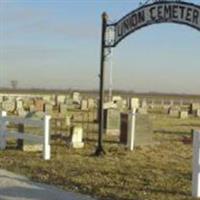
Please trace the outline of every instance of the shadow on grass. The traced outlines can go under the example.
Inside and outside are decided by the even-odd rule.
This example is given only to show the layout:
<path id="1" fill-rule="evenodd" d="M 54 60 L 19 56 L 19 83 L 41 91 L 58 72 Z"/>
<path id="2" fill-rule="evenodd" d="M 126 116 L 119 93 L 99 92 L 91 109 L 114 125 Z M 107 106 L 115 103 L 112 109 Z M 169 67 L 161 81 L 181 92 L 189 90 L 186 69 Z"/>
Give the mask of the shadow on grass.
<path id="1" fill-rule="evenodd" d="M 185 136 L 191 136 L 192 134 L 192 132 L 184 131 L 175 131 L 160 129 L 156 130 L 154 130 L 154 133 L 158 133 L 170 135 Z"/>
<path id="2" fill-rule="evenodd" d="M 179 124 L 179 126 L 193 127 L 200 127 L 200 123 L 192 123 L 186 124 L 182 123 L 184 124 Z"/>
<path id="3" fill-rule="evenodd" d="M 113 144 L 119 144 L 119 141 L 110 140 L 104 139 L 104 143 Z M 97 139 L 91 139 L 87 138 L 86 137 L 85 142 L 91 142 L 96 143 L 97 141 Z"/>

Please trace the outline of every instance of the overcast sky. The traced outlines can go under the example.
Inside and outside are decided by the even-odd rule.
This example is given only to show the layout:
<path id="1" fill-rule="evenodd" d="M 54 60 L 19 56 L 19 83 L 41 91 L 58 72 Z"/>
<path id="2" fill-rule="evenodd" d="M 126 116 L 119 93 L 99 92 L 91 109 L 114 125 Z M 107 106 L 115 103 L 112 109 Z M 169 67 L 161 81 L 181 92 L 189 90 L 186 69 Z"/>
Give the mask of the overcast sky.
<path id="1" fill-rule="evenodd" d="M 101 12 L 106 11 L 111 21 L 116 21 L 139 6 L 139 0 L 28 0 L 0 0 L 0 87 L 5 86 L 9 86 L 11 80 L 17 80 L 20 87 L 51 88 L 63 88 L 98 89 L 98 81 L 100 54 Z M 200 32 L 187 26 L 171 24 L 161 24 L 159 25 L 153 25 L 142 29 L 132 34 L 120 43 L 113 51 L 113 88 L 139 91 L 144 92 L 152 91 L 167 92 L 190 93 L 196 93 L 200 94 Z M 106 85 L 108 88 L 109 76 L 109 64 L 107 67 Z M 200 0 L 192 0 L 188 1 L 200 4 Z"/>

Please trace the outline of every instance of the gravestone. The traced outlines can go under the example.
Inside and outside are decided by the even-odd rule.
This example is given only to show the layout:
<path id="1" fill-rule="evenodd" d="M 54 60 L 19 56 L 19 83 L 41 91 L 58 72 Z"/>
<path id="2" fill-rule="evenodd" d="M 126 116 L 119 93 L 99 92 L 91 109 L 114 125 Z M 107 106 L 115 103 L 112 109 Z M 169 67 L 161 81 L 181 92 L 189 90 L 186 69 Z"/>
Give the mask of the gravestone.
<path id="1" fill-rule="evenodd" d="M 88 100 L 88 109 L 91 110 L 95 108 L 95 103 L 94 99 L 90 98 Z"/>
<path id="2" fill-rule="evenodd" d="M 170 108 L 169 107 L 168 114 L 172 117 L 178 117 L 179 116 L 179 112 L 180 112 L 178 108 L 172 108 L 174 107 Z"/>
<path id="3" fill-rule="evenodd" d="M 22 117 L 26 117 L 28 113 L 29 112 L 25 111 L 23 107 L 18 109 L 17 108 L 17 112 L 18 116 Z"/>
<path id="4" fill-rule="evenodd" d="M 140 105 L 139 98 L 131 98 L 130 108 L 131 110 L 135 108 L 136 109 L 138 109 Z"/>
<path id="5" fill-rule="evenodd" d="M 76 107 L 77 106 L 73 104 L 73 99 L 71 98 L 67 98 L 66 100 L 66 104 L 69 109 L 75 109 Z"/>
<path id="6" fill-rule="evenodd" d="M 120 96 L 113 96 L 112 99 L 113 103 L 114 102 L 122 101 L 122 97 Z"/>
<path id="7" fill-rule="evenodd" d="M 29 111 L 31 112 L 35 112 L 36 111 L 35 107 L 36 106 L 32 104 L 32 105 L 29 106 Z"/>
<path id="8" fill-rule="evenodd" d="M 16 100 L 16 110 L 21 109 L 23 109 L 23 100 Z"/>
<path id="9" fill-rule="evenodd" d="M 193 103 L 191 104 L 190 105 L 190 112 L 191 114 L 195 114 L 198 109 L 200 109 L 200 104 L 198 103 Z"/>
<path id="10" fill-rule="evenodd" d="M 117 108 L 117 106 L 114 102 L 110 101 L 111 102 L 105 102 L 103 105 L 103 109 L 106 109 L 104 110 L 109 109 L 113 109 Z"/>
<path id="11" fill-rule="evenodd" d="M 200 117 L 200 109 L 197 109 L 196 112 L 196 117 Z"/>
<path id="12" fill-rule="evenodd" d="M 56 101 L 57 105 L 62 104 L 66 103 L 65 102 L 65 98 L 66 99 L 65 95 L 59 95 L 56 97 Z"/>
<path id="13" fill-rule="evenodd" d="M 81 103 L 81 110 L 85 111 L 88 110 L 88 101 L 86 100 L 82 100 Z"/>
<path id="14" fill-rule="evenodd" d="M 71 116 L 67 115 L 66 114 L 65 121 L 65 125 L 66 127 L 70 127 L 71 125 Z"/>
<path id="15" fill-rule="evenodd" d="M 67 108 L 69 107 L 65 104 L 60 104 L 59 107 L 59 112 L 62 114 L 66 114 L 67 112 Z"/>
<path id="16" fill-rule="evenodd" d="M 70 144 L 72 147 L 73 148 L 82 148 L 84 147 L 83 138 L 83 128 L 81 127 L 73 127 L 72 130 L 71 136 L 71 140 Z"/>
<path id="17" fill-rule="evenodd" d="M 25 110 L 29 110 L 31 105 L 34 105 L 35 101 L 33 98 L 25 97 L 27 98 L 23 97 L 23 107 Z"/>
<path id="18" fill-rule="evenodd" d="M 14 112 L 16 108 L 16 106 L 15 101 L 7 100 L 8 101 L 3 101 L 2 104 L 2 109 L 7 112 Z"/>
<path id="19" fill-rule="evenodd" d="M 174 106 L 174 100 L 170 100 L 170 105 L 171 107 Z"/>
<path id="20" fill-rule="evenodd" d="M 123 99 L 122 101 L 123 105 L 123 108 L 126 109 L 128 108 L 128 104 L 127 99 Z"/>
<path id="21" fill-rule="evenodd" d="M 49 103 L 52 99 L 50 95 L 45 95 L 41 98 L 43 99 L 45 103 Z"/>
<path id="22" fill-rule="evenodd" d="M 84 114 L 81 112 L 74 112 L 72 116 L 73 123 L 74 122 L 83 122 L 84 120 Z"/>
<path id="23" fill-rule="evenodd" d="M 180 119 L 187 119 L 188 117 L 188 111 L 180 111 L 179 115 Z"/>
<path id="24" fill-rule="evenodd" d="M 39 112 L 37 111 L 42 112 L 44 111 L 44 101 L 41 99 L 36 99 L 35 102 L 35 111 Z"/>
<path id="25" fill-rule="evenodd" d="M 24 139 L 22 140 L 23 139 L 18 139 L 17 142 L 17 148 L 19 148 L 23 150 L 24 151 L 28 152 L 32 152 L 43 151 L 43 145 L 41 140 L 41 143 L 35 142 L 37 141 L 32 141 Z M 19 124 L 18 127 L 18 132 L 23 133 L 24 133 L 24 124 Z"/>
<path id="26" fill-rule="evenodd" d="M 137 113 L 136 115 L 135 126 L 134 147 L 135 146 L 142 146 L 150 144 L 152 144 L 153 140 L 153 131 L 152 124 L 150 116 Z M 128 140 L 128 136 L 129 126 L 130 120 L 129 113 L 121 113 L 120 119 L 121 117 L 120 132 L 120 142 L 124 144 L 127 144 Z"/>
<path id="27" fill-rule="evenodd" d="M 52 114 L 53 110 L 53 106 L 51 104 L 47 103 L 45 103 L 44 106 L 44 112 L 47 114 Z"/>
<path id="28" fill-rule="evenodd" d="M 117 103 L 117 110 L 118 108 L 121 112 L 125 107 L 123 101 L 124 100 L 119 100 L 121 101 L 117 101 L 116 105 Z"/>
<path id="29" fill-rule="evenodd" d="M 152 99 L 149 104 L 149 108 L 154 109 L 155 107 L 155 103 L 153 99 Z"/>
<path id="30" fill-rule="evenodd" d="M 120 129 L 120 114 L 119 110 L 115 109 L 107 109 L 105 110 L 104 111 L 104 126 L 105 132 L 106 134 L 115 135 L 119 135 Z"/>
<path id="31" fill-rule="evenodd" d="M 43 144 L 32 141 L 24 140 L 23 143 L 23 151 L 30 152 L 34 152 L 43 151 Z"/>
<path id="32" fill-rule="evenodd" d="M 81 97 L 79 92 L 73 92 L 72 99 L 73 99 L 73 103 L 78 104 L 80 104 L 81 100 Z"/>
<path id="33" fill-rule="evenodd" d="M 127 144 L 128 140 L 128 127 L 129 115 L 126 113 L 121 113 L 120 116 L 120 143 L 125 144 Z"/>
<path id="34" fill-rule="evenodd" d="M 147 108 L 148 107 L 146 99 L 143 99 L 141 104 L 141 108 Z"/>

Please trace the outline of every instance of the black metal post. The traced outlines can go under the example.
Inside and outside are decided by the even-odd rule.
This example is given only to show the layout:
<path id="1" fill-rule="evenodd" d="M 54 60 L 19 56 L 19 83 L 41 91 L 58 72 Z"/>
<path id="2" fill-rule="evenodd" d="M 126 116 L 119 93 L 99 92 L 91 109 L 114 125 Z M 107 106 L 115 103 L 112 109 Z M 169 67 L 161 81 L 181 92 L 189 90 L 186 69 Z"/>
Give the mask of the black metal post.
<path id="1" fill-rule="evenodd" d="M 101 45 L 101 55 L 100 70 L 100 74 L 99 76 L 100 80 L 99 97 L 99 103 L 98 114 L 99 118 L 98 137 L 98 144 L 95 155 L 97 155 L 97 156 L 105 154 L 105 152 L 103 148 L 103 140 L 104 122 L 104 114 L 103 110 L 104 96 L 104 75 L 105 53 L 105 37 L 106 33 L 107 19 L 108 17 L 106 13 L 104 12 L 102 15 L 102 28 Z"/>

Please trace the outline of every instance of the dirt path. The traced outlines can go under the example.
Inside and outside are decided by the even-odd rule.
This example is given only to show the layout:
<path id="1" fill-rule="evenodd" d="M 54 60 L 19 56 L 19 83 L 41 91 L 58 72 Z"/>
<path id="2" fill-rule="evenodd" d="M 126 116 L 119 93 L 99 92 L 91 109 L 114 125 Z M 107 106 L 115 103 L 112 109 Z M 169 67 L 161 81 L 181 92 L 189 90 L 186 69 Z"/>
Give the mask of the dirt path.
<path id="1" fill-rule="evenodd" d="M 0 200 L 95 200 L 87 196 L 70 192 L 67 192 L 59 189 L 53 186 L 31 182 L 30 180 L 25 177 L 0 169 Z"/>

